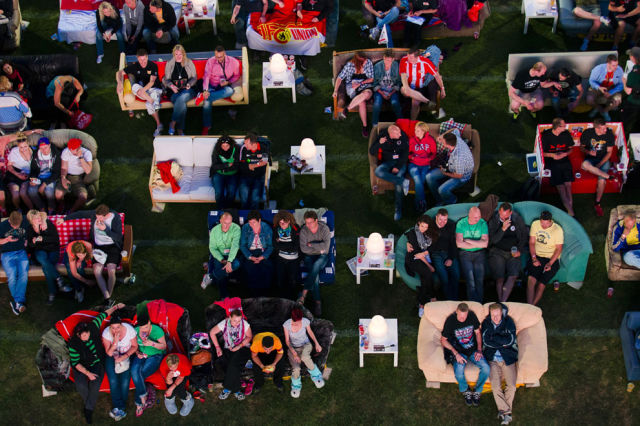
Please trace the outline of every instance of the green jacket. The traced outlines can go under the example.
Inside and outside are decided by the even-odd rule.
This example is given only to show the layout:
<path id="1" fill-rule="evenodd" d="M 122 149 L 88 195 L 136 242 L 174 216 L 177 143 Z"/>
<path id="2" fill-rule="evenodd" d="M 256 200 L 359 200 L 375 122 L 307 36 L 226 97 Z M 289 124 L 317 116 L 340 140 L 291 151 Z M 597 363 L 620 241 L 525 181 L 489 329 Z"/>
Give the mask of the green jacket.
<path id="1" fill-rule="evenodd" d="M 222 228 L 220 224 L 216 225 L 210 232 L 209 250 L 214 258 L 219 261 L 226 257 L 228 261 L 232 261 L 236 258 L 239 248 L 241 229 L 239 225 L 233 222 L 226 233 L 222 231 Z"/>
<path id="2" fill-rule="evenodd" d="M 627 76 L 627 87 L 632 88 L 632 92 L 627 98 L 627 102 L 631 104 L 636 106 L 640 105 L 640 68 L 637 64 Z"/>

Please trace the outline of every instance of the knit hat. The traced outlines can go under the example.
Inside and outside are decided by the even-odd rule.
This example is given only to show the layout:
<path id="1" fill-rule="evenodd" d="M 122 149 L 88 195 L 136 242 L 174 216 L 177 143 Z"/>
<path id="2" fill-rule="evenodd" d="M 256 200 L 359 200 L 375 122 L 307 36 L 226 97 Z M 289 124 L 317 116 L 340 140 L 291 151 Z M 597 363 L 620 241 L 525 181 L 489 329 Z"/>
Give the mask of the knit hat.
<path id="1" fill-rule="evenodd" d="M 50 140 L 46 137 L 41 137 L 38 141 L 38 146 L 43 145 L 50 145 Z"/>
<path id="2" fill-rule="evenodd" d="M 81 145 L 82 143 L 81 139 L 77 138 L 73 138 L 68 141 L 68 145 L 67 145 L 70 150 L 74 150 L 78 149 Z"/>

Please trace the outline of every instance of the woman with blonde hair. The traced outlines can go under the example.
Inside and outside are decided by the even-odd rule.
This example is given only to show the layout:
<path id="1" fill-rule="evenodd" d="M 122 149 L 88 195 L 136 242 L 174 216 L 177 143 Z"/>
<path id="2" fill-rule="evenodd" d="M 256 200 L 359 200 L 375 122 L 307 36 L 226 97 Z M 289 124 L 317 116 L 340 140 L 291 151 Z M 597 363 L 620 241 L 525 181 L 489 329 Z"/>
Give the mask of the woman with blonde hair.
<path id="1" fill-rule="evenodd" d="M 9 134 L 27 128 L 28 124 L 28 120 L 31 116 L 31 111 L 27 103 L 17 92 L 13 91 L 13 85 L 7 76 L 3 75 L 0 78 L 0 134 Z"/>
<path id="2" fill-rule="evenodd" d="M 415 126 L 414 134 L 409 141 L 408 171 L 414 181 L 415 191 L 415 207 L 417 212 L 422 213 L 426 212 L 426 201 L 424 189 L 426 181 L 426 176 L 431 169 L 431 162 L 436 155 L 437 151 L 436 141 L 429 133 L 429 126 L 424 122 L 419 121 Z"/>
<path id="3" fill-rule="evenodd" d="M 20 204 L 21 200 L 29 210 L 34 208 L 33 204 L 28 194 L 28 190 L 30 182 L 29 177 L 31 173 L 33 150 L 29 145 L 25 134 L 23 134 L 18 137 L 16 145 L 11 150 L 7 158 L 7 172 L 5 176 L 5 181 L 8 189 L 11 195 L 13 204 L 16 209 L 20 208 Z"/>
<path id="4" fill-rule="evenodd" d="M 93 256 L 91 243 L 83 240 L 77 240 L 69 243 L 66 248 L 64 253 L 63 260 L 67 271 L 67 275 L 75 292 L 75 297 L 78 302 L 84 301 L 84 290 L 85 286 L 94 286 L 96 281 L 85 278 L 85 269 Z"/>
<path id="5" fill-rule="evenodd" d="M 59 235 L 56 227 L 47 217 L 46 213 L 35 210 L 29 210 L 26 216 L 30 225 L 27 229 L 27 245 L 37 261 L 42 267 L 47 283 L 49 293 L 47 302 L 50 306 L 54 301 L 57 290 L 70 291 L 70 288 L 64 288 L 62 279 L 57 271 L 56 266 L 60 257 L 60 250 Z"/>
<path id="6" fill-rule="evenodd" d="M 194 87 L 197 80 L 197 75 L 194 63 L 189 59 L 183 46 L 178 43 L 172 50 L 172 59 L 167 62 L 164 76 L 162 80 L 163 85 L 170 95 L 170 99 L 174 107 L 168 133 L 174 136 L 176 125 L 178 128 L 178 134 L 184 134 L 185 122 L 187 108 L 186 103 L 196 96 Z"/>
<path id="7" fill-rule="evenodd" d="M 372 61 L 365 56 L 363 52 L 356 52 L 351 60 L 345 64 L 335 81 L 335 87 L 332 96 L 338 100 L 338 108 L 344 107 L 345 99 L 344 92 L 352 100 L 345 109 L 349 110 L 357 107 L 362 124 L 362 133 L 363 137 L 369 137 L 369 129 L 367 125 L 367 102 L 373 95 L 372 89 L 374 78 L 374 70 Z M 339 119 L 346 119 L 345 112 L 339 112 Z M 344 81 L 344 86 L 341 85 Z M 342 91 L 339 90 L 343 87 Z"/>
<path id="8" fill-rule="evenodd" d="M 101 2 L 96 11 L 96 21 L 97 25 L 96 32 L 96 40 L 97 58 L 96 63 L 99 64 L 102 62 L 104 55 L 104 42 L 109 42 L 116 36 L 120 52 L 124 52 L 125 48 L 125 44 L 122 29 L 123 24 L 118 10 L 110 3 L 106 1 Z"/>
<path id="9" fill-rule="evenodd" d="M 299 228 L 292 213 L 286 210 L 279 210 L 273 218 L 273 245 L 274 249 L 277 280 L 278 294 L 281 297 L 294 300 L 295 287 L 299 280 L 299 267 L 300 263 L 299 244 Z"/>

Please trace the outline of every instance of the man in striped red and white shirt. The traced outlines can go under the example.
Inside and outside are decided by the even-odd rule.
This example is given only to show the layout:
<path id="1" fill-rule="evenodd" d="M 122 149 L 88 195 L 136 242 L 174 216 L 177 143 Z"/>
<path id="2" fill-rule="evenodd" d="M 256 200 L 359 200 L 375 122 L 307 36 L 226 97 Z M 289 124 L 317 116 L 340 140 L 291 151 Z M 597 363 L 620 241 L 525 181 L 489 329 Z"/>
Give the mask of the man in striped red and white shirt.
<path id="1" fill-rule="evenodd" d="M 407 55 L 401 59 L 399 68 L 402 84 L 401 93 L 406 96 L 412 99 L 411 114 L 411 120 L 416 120 L 420 109 L 420 103 L 424 103 L 435 102 L 439 90 L 441 99 L 445 97 L 445 91 L 442 78 L 438 71 L 437 67 L 429 58 L 420 55 L 421 51 L 418 49 L 411 49 Z M 444 115 L 443 109 L 440 115 Z M 435 59 L 439 62 L 439 58 Z"/>

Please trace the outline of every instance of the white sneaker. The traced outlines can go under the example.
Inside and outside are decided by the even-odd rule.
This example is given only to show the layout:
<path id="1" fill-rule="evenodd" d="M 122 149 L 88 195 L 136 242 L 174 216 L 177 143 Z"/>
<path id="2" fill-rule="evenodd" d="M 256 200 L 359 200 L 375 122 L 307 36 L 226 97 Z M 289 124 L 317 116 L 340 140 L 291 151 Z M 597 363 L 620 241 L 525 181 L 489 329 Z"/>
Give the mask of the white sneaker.
<path id="1" fill-rule="evenodd" d="M 321 377 L 317 377 L 319 378 L 312 378 L 312 380 L 316 388 L 320 388 L 324 387 L 325 383 L 324 379 Z"/>
<path id="2" fill-rule="evenodd" d="M 80 303 L 82 303 L 84 300 L 84 289 L 82 290 L 76 291 L 76 294 L 75 294 L 77 302 Z"/>
<path id="3" fill-rule="evenodd" d="M 446 114 L 444 109 L 441 107 L 438 114 L 437 119 L 440 119 L 445 118 Z"/>
<path id="4" fill-rule="evenodd" d="M 370 30 L 369 38 L 373 41 L 377 43 L 381 30 L 376 27 L 375 27 Z"/>
<path id="5" fill-rule="evenodd" d="M 407 196 L 409 191 L 410 184 L 410 180 L 409 179 L 405 179 L 402 186 L 403 188 L 403 192 L 405 196 Z"/>
<path id="6" fill-rule="evenodd" d="M 103 60 L 104 55 L 98 55 L 96 61 L 97 64 L 101 64 Z"/>
<path id="7" fill-rule="evenodd" d="M 201 282 L 201 287 L 204 291 L 209 285 L 211 285 L 213 281 L 209 275 L 210 274 L 204 274 L 203 278 Z"/>
<path id="8" fill-rule="evenodd" d="M 153 134 L 153 137 L 157 137 L 158 136 L 162 133 L 163 127 L 163 125 L 159 125 L 155 130 Z"/>
<path id="9" fill-rule="evenodd" d="M 290 394 L 292 398 L 299 398 L 301 392 L 301 388 L 292 387 L 291 389 L 291 393 Z"/>

